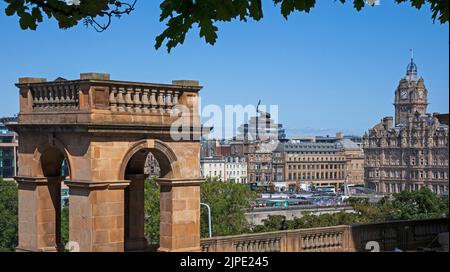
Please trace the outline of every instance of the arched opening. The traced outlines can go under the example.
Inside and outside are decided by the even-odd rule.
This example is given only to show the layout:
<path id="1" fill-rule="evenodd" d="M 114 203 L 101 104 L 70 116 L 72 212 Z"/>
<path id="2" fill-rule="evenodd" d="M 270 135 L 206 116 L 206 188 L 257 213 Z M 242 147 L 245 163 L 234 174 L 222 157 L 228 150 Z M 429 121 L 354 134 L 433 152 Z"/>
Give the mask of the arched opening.
<path id="1" fill-rule="evenodd" d="M 159 201 L 160 191 L 159 187 L 156 183 L 156 178 L 167 178 L 172 176 L 172 168 L 170 160 L 163 151 L 155 148 L 141 148 L 133 154 L 127 163 L 124 173 L 124 180 L 130 180 L 130 185 L 125 189 L 124 214 L 124 231 L 125 251 L 132 251 L 144 250 L 149 251 L 156 251 L 159 245 L 160 209 L 160 205 Z"/>
<path id="2" fill-rule="evenodd" d="M 47 187 L 42 190 L 42 196 L 41 201 L 47 203 L 42 207 L 41 214 L 41 224 L 45 225 L 45 233 L 43 238 L 52 248 L 54 245 L 57 251 L 64 251 L 64 245 L 68 239 L 68 188 L 62 183 L 70 177 L 70 170 L 69 163 L 64 154 L 57 147 L 45 147 L 38 150 L 40 157 L 40 164 L 42 175 L 47 180 L 45 186 Z"/>

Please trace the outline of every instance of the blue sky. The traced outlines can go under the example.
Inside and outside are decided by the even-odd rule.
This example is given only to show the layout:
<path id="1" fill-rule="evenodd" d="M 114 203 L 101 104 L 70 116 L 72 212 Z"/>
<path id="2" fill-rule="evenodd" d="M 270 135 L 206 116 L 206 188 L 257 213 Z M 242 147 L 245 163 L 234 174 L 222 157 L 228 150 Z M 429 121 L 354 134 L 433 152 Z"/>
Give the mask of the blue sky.
<path id="1" fill-rule="evenodd" d="M 219 39 L 215 46 L 208 45 L 198 37 L 198 30 L 191 31 L 183 45 L 177 47 L 169 55 L 165 49 L 154 50 L 154 39 L 165 27 L 159 20 L 159 1 L 140 1 L 133 14 L 113 22 L 112 26 L 105 33 L 98 33 L 81 25 L 69 30 L 59 30 L 54 21 L 48 21 L 39 26 L 38 31 L 21 31 L 16 17 L 6 17 L 3 12 L 6 4 L 0 0 L 0 32 L 2 36 L 0 47 L 1 72 L 0 77 L 1 98 L 0 103 L 0 116 L 12 115 L 18 111 L 18 92 L 14 85 L 18 77 L 27 76 L 76 79 L 81 72 L 109 72 L 113 79 L 122 80 L 169 83 L 174 79 L 198 79 L 204 87 L 201 93 L 203 104 L 244 104 L 256 104 L 259 98 L 265 104 L 275 104 L 279 106 L 279 120 L 286 127 L 289 136 L 304 134 L 331 134 L 338 130 L 354 134 L 362 134 L 385 116 L 394 114 L 393 102 L 394 92 L 399 80 L 404 76 L 409 59 L 409 48 L 414 48 L 415 61 L 429 91 L 429 112 L 449 112 L 449 55 L 448 24 L 433 23 L 428 6 L 419 11 L 406 4 L 399 5 L 383 0 L 379 6 L 367 8 L 358 13 L 352 8 L 351 3 L 343 5 L 338 2 L 320 1 L 310 14 L 295 14 L 286 21 L 281 15 L 278 8 L 265 1 L 263 21 L 257 22 L 238 22 L 219 24 Z"/>

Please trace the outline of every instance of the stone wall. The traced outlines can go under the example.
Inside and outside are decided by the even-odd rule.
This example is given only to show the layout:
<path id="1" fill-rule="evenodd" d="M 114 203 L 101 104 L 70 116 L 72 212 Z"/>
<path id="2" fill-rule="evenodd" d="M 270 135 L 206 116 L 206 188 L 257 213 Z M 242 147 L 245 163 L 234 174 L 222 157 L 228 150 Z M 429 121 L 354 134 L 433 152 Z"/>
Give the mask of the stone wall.
<path id="1" fill-rule="evenodd" d="M 356 252 L 370 251 L 366 249 L 367 242 L 374 241 L 378 242 L 381 251 L 391 251 L 397 248 L 404 250 L 416 250 L 422 247 L 431 247 L 439 233 L 448 232 L 448 218 L 443 218 L 439 219 L 420 220 L 410 221 L 400 221 L 359 225 L 348 225 L 318 228 L 294 230 L 223 237 L 217 237 L 210 239 L 202 239 L 201 244 L 202 252 Z"/>

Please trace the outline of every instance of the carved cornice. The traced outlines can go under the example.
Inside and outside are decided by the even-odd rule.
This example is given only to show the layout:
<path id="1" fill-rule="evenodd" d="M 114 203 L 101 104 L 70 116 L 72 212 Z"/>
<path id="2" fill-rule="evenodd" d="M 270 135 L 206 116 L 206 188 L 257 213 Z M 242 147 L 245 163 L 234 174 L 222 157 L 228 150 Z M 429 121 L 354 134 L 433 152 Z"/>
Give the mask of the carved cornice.
<path id="1" fill-rule="evenodd" d="M 101 134 L 110 135 L 111 133 L 126 134 L 142 134 L 159 136 L 156 138 L 163 138 L 170 140 L 171 125 L 149 124 L 97 124 L 87 123 L 83 124 L 77 123 L 79 124 L 8 124 L 8 128 L 9 128 L 16 132 L 66 132 L 70 133 L 74 132 L 83 133 Z M 190 126 L 190 139 L 183 139 L 179 141 L 183 141 L 196 142 L 200 140 L 202 133 L 202 127 L 198 126 Z"/>
<path id="2" fill-rule="evenodd" d="M 61 182 L 66 178 L 60 177 L 35 177 L 21 176 L 17 176 L 13 178 L 15 179 L 15 181 L 20 184 L 29 184 L 44 185 L 50 183 L 56 183 Z"/>
<path id="3" fill-rule="evenodd" d="M 197 92 L 201 90 L 203 86 L 182 85 L 170 84 L 153 83 L 135 82 L 126 81 L 110 80 L 85 79 L 83 79 L 85 80 L 69 80 L 61 81 L 45 82 L 23 83 L 18 83 L 14 84 L 19 88 L 42 87 L 50 87 L 72 85 L 85 85 L 98 86 L 105 87 L 118 86 L 126 88 L 128 87 L 135 88 L 152 88 L 174 90 L 184 90 L 188 91 Z"/>
<path id="4" fill-rule="evenodd" d="M 163 178 L 159 178 L 155 181 L 161 186 L 169 186 L 173 187 L 178 186 L 198 186 L 205 182 L 205 179 L 203 178 L 187 178 L 179 179 Z"/>
<path id="5" fill-rule="evenodd" d="M 97 189 L 95 188 L 120 189 L 125 188 L 130 184 L 130 180 L 104 181 L 100 181 L 78 180 L 66 180 L 65 183 L 68 186 L 72 188 L 77 187 L 82 188 Z"/>

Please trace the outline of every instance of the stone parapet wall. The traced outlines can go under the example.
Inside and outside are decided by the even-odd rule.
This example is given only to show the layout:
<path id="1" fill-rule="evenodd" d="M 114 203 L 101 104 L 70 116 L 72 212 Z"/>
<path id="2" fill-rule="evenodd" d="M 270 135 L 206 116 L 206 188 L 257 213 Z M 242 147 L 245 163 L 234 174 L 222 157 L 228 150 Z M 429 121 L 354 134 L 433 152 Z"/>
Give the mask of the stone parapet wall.
<path id="1" fill-rule="evenodd" d="M 197 82 L 175 81 L 171 84 L 163 84 L 145 83 L 86 78 L 83 77 L 79 80 L 62 80 L 50 82 L 42 80 L 20 80 L 17 85 L 20 89 L 20 108 L 19 123 L 24 124 L 84 124 L 91 123 L 148 124 L 169 125 L 180 118 L 183 112 L 182 118 L 186 118 L 182 123 L 189 123 L 195 126 L 199 125 L 198 110 L 198 93 L 202 87 Z"/>
<path id="2" fill-rule="evenodd" d="M 404 250 L 416 250 L 422 247 L 431 247 L 439 233 L 448 232 L 448 218 L 442 218 L 440 219 L 417 220 L 411 221 L 399 221 L 380 223 L 353 225 L 347 225 L 319 228 L 292 230 L 266 233 L 250 234 L 236 236 L 220 237 L 208 239 L 202 239 L 201 246 L 203 252 L 356 252 L 370 251 L 366 247 L 368 242 L 374 241 L 378 243 L 380 251 L 391 251 L 397 248 Z"/>

